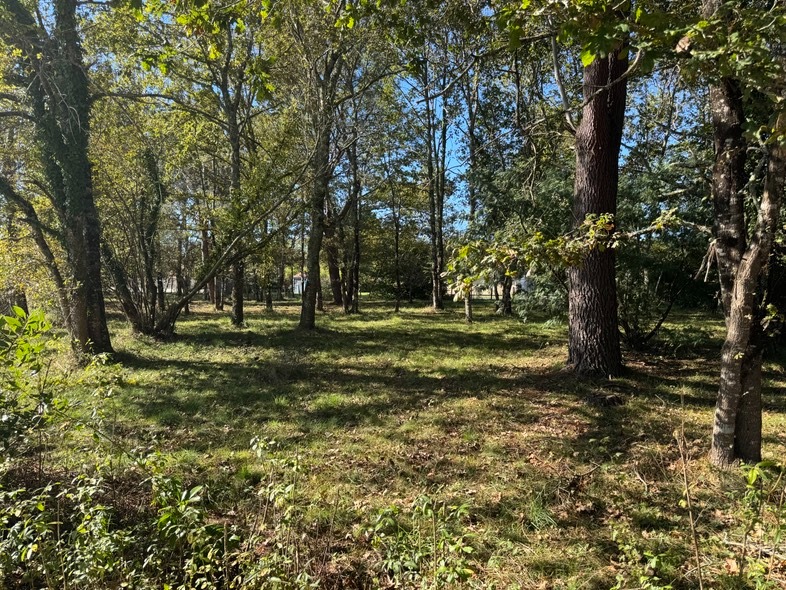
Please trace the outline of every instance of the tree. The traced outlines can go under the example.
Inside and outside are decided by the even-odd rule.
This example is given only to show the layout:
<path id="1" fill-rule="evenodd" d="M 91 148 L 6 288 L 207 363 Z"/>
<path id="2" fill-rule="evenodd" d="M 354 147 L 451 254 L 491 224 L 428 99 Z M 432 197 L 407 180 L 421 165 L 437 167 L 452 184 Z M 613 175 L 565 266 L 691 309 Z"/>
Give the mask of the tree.
<path id="1" fill-rule="evenodd" d="M 625 75 L 628 65 L 628 43 L 622 40 L 605 56 L 597 55 L 584 69 L 584 105 L 581 118 L 576 130 L 576 166 L 573 211 L 574 223 L 579 224 L 590 214 L 616 214 L 619 171 L 619 156 L 624 123 L 627 86 Z M 622 367 L 618 325 L 614 249 L 592 249 L 579 265 L 569 269 L 569 338 L 568 363 L 579 375 L 618 376 Z"/>
<path id="2" fill-rule="evenodd" d="M 704 0 L 702 18 L 681 42 L 680 51 L 691 55 L 710 81 L 710 101 L 715 149 L 715 161 L 712 173 L 712 194 L 715 222 L 713 227 L 721 296 L 727 331 L 721 354 L 720 382 L 715 414 L 710 460 L 723 468 L 733 465 L 738 461 L 757 462 L 761 457 L 761 372 L 765 315 L 767 303 L 765 286 L 769 261 L 778 228 L 786 171 L 786 117 L 782 109 L 785 88 L 783 47 L 786 10 L 780 6 L 767 8 L 754 2 L 738 13 L 732 12 L 731 7 L 716 0 Z M 746 197 L 756 185 L 747 181 L 746 158 L 751 142 L 758 137 L 745 132 L 752 122 L 760 125 L 759 141 L 765 149 L 766 164 L 760 197 L 755 207 L 756 222 L 746 216 Z M 755 109 L 764 103 L 764 114 Z"/>
<path id="3" fill-rule="evenodd" d="M 0 194 L 20 208 L 28 224 L 58 292 L 63 318 L 77 353 L 113 352 L 107 325 L 101 275 L 101 226 L 93 195 L 93 173 L 88 151 L 89 147 L 92 97 L 81 41 L 81 23 L 76 11 L 81 2 L 70 0 L 37 3 L 35 11 L 19 0 L 3 0 L 0 4 L 0 37 L 5 48 L 16 57 L 12 67 L 3 72 L 5 82 L 13 87 L 11 91 L 0 95 L 2 101 L 11 105 L 11 109 L 0 113 L 4 116 L 17 116 L 29 121 L 35 133 L 39 149 L 38 176 L 16 184 L 4 176 L 0 177 Z M 32 196 L 39 193 L 44 195 L 56 214 L 57 228 L 42 222 L 32 201 Z M 54 253 L 53 239 L 66 254 L 64 263 L 59 263 Z"/>

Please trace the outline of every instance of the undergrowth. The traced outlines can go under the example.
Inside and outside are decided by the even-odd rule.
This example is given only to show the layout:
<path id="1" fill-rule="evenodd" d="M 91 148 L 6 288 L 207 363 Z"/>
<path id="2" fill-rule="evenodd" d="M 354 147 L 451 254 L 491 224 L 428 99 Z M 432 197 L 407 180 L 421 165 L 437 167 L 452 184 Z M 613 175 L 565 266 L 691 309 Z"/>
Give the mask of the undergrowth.
<path id="1" fill-rule="evenodd" d="M 346 333 L 338 319 L 320 336 L 340 339 L 352 332 L 365 344 L 367 358 L 348 358 L 306 335 L 289 340 L 272 319 L 262 336 L 214 332 L 215 347 L 232 337 L 278 392 L 256 410 L 250 396 L 255 386 L 211 363 L 205 369 L 224 389 L 248 387 L 247 408 L 236 407 L 235 424 L 223 423 L 219 404 L 204 417 L 184 415 L 186 393 L 147 381 L 155 372 L 129 357 L 125 367 L 98 357 L 86 370 L 57 365 L 61 349 L 44 317 L 17 312 L 1 321 L 0 365 L 2 471 L 0 475 L 0 583 L 7 588 L 555 588 L 781 588 L 785 582 L 786 474 L 779 461 L 766 461 L 729 475 L 708 468 L 699 429 L 708 415 L 701 386 L 689 386 L 666 357 L 656 361 L 661 385 L 645 372 L 651 360 L 635 356 L 629 364 L 642 372 L 608 385 L 574 383 L 547 364 L 536 370 L 510 366 L 505 343 L 528 347 L 531 330 L 495 336 L 504 320 L 495 318 L 476 326 L 483 350 L 495 350 L 498 361 L 459 356 L 441 362 L 439 346 L 450 347 L 450 319 L 433 318 L 420 346 L 412 346 L 414 322 L 372 316 L 354 321 Z M 146 390 L 170 401 L 169 426 L 146 424 L 131 410 Z M 545 331 L 534 358 L 542 364 L 547 341 L 561 355 L 560 332 Z M 155 354 L 183 356 L 182 343 L 155 346 Z M 178 387 L 196 387 L 203 377 L 198 373 L 181 374 Z M 280 362 L 276 354 L 291 345 L 298 362 Z M 645 384 L 656 393 L 647 399 L 631 393 Z M 498 374 L 494 386 L 478 397 L 491 382 L 480 366 Z M 686 425 L 676 444 L 671 432 L 681 419 Z M 393 390 L 381 386 L 384 374 L 398 379 Z M 778 409 L 765 417 L 769 426 L 783 419 Z M 687 399 L 685 407 L 670 402 L 671 394 Z M 499 387 L 510 388 L 516 396 L 503 396 Z M 194 346 L 192 364 L 202 363 Z M 673 375 L 679 384 L 662 386 Z M 303 379 L 309 390 L 294 387 Z"/>

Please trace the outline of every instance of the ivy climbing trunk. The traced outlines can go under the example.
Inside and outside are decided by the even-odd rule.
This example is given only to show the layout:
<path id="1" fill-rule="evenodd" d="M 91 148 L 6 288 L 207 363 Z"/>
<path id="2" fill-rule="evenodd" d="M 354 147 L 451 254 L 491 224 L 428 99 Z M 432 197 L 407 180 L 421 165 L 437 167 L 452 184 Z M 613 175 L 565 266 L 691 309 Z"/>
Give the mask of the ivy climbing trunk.
<path id="1" fill-rule="evenodd" d="M 589 214 L 616 214 L 616 205 L 619 173 L 618 162 L 624 122 L 627 87 L 626 80 L 622 78 L 628 64 L 628 46 L 624 43 L 606 57 L 598 57 L 584 69 L 583 93 L 585 100 L 581 121 L 576 130 L 576 168 L 573 209 L 573 221 L 576 226 L 581 224 Z M 615 273 L 615 257 L 613 249 L 593 248 L 580 264 L 569 269 L 569 349 L 568 363 L 578 375 L 618 376 L 622 367 L 618 324 Z"/>
<path id="2" fill-rule="evenodd" d="M 77 10 L 81 3 L 76 0 L 55 0 L 52 4 L 51 31 L 44 31 L 25 3 L 16 0 L 6 0 L 0 22 L 0 36 L 18 52 L 18 65 L 11 83 L 23 90 L 33 123 L 48 197 L 60 226 L 56 236 L 66 261 L 60 270 L 47 240 L 51 238 L 40 233 L 41 226 L 33 230 L 37 244 L 58 287 L 65 323 L 75 349 L 79 354 L 113 352 L 107 326 L 101 274 L 101 228 L 93 194 L 92 167 L 89 156 L 91 94 L 83 56 Z M 8 198 L 24 200 L 29 207 L 21 206 L 27 212 L 33 206 L 8 184 L 1 190 Z M 31 226 L 39 222 L 35 216 L 28 221 Z"/>

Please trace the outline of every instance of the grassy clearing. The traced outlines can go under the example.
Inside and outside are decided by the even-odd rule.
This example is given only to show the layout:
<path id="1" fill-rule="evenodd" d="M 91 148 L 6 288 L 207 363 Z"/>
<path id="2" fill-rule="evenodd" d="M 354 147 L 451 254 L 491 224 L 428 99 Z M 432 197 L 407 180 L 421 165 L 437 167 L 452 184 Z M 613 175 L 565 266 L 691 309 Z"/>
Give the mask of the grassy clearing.
<path id="1" fill-rule="evenodd" d="M 361 575 L 376 554 L 364 532 L 377 511 L 393 505 L 407 510 L 420 495 L 469 505 L 465 529 L 472 546 L 473 585 L 492 588 L 579 588 L 698 587 L 683 491 L 682 464 L 674 433 L 684 424 L 688 466 L 705 578 L 716 588 L 753 588 L 740 547 L 745 525 L 741 500 L 745 485 L 741 474 L 713 472 L 706 463 L 722 327 L 720 319 L 698 314 L 681 314 L 666 328 L 673 355 L 628 355 L 626 376 L 613 381 L 579 382 L 561 370 L 566 355 L 565 326 L 520 322 L 493 315 L 490 307 L 478 306 L 475 324 L 466 325 L 458 308 L 438 314 L 412 306 L 395 315 L 383 304 L 367 304 L 359 317 L 330 312 L 319 317 L 319 329 L 309 334 L 296 329 L 298 305 L 285 302 L 272 314 L 252 305 L 247 329 L 233 329 L 226 316 L 201 307 L 180 322 L 176 341 L 167 344 L 133 337 L 120 322 L 114 324 L 117 357 L 125 369 L 122 384 L 105 404 L 104 430 L 123 448 L 160 448 L 168 469 L 190 483 L 208 484 L 210 508 L 218 519 L 255 511 L 255 489 L 267 476 L 248 445 L 254 436 L 277 440 L 283 454 L 299 458 L 303 466 L 299 492 L 315 527 L 310 533 L 326 553 L 321 570 L 335 587 L 374 586 L 373 578 Z M 769 363 L 766 376 L 765 457 L 786 457 L 786 373 L 782 363 Z M 85 436 L 77 434 L 54 454 L 59 468 L 73 471 L 88 460 Z M 775 561 L 761 579 L 784 584 L 784 564 Z M 145 492 L 131 480 L 122 483 L 123 493 L 143 505 Z"/>

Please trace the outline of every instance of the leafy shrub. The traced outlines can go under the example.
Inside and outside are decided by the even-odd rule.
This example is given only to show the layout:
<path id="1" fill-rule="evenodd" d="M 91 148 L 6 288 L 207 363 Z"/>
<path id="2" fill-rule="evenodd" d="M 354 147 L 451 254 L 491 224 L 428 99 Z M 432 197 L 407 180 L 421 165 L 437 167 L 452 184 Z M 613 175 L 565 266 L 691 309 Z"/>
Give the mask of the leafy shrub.
<path id="1" fill-rule="evenodd" d="M 409 514 L 402 514 L 398 507 L 392 506 L 379 510 L 365 533 L 380 556 L 381 575 L 390 579 L 396 585 L 410 586 L 415 585 L 422 588 L 445 588 L 467 580 L 475 573 L 470 567 L 470 557 L 474 550 L 470 543 L 471 535 L 463 531 L 462 525 L 468 516 L 468 507 L 464 505 L 450 505 L 444 502 L 439 502 L 427 496 L 421 496 L 414 501 Z"/>
<path id="2" fill-rule="evenodd" d="M 45 425 L 50 407 L 55 400 L 55 385 L 49 377 L 47 351 L 52 340 L 51 327 L 41 312 L 34 312 L 28 315 L 20 307 L 14 307 L 12 316 L 0 316 L 0 457 L 6 460 L 24 454 L 30 444 L 31 434 Z"/>
<path id="3" fill-rule="evenodd" d="M 516 293 L 513 298 L 513 307 L 516 314 L 523 322 L 540 319 L 555 322 L 563 322 L 567 319 L 568 307 L 567 292 L 564 286 L 551 275 L 537 275 L 527 278 L 527 289 Z"/>
<path id="4" fill-rule="evenodd" d="M 745 490 L 742 498 L 740 519 L 744 526 L 740 552 L 734 561 L 738 570 L 737 577 L 747 579 L 751 587 L 762 590 L 782 587 L 782 581 L 775 580 L 772 576 L 778 564 L 782 568 L 782 550 L 786 536 L 786 467 L 774 461 L 763 461 L 755 465 L 744 466 Z"/>

